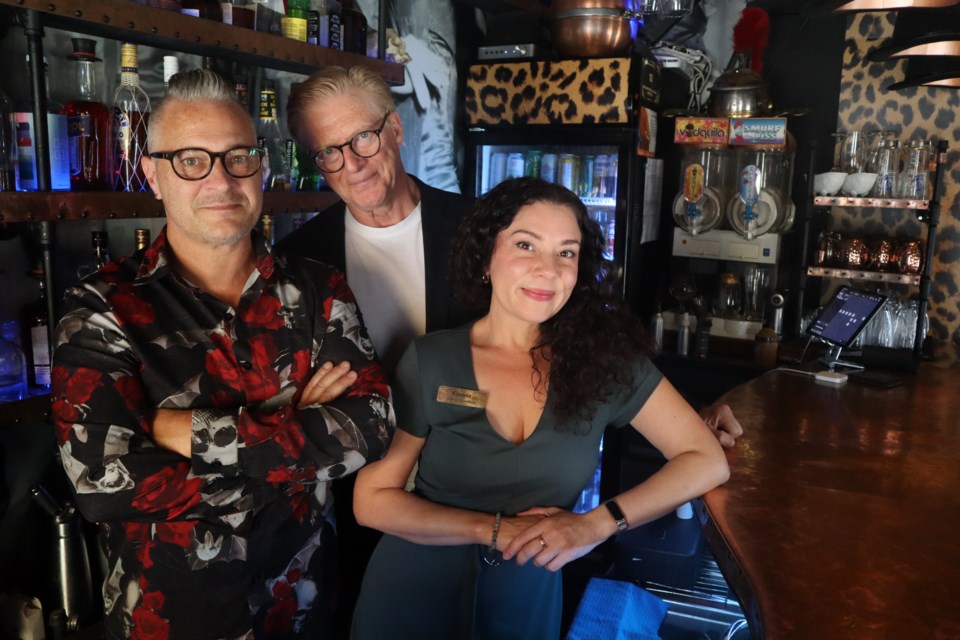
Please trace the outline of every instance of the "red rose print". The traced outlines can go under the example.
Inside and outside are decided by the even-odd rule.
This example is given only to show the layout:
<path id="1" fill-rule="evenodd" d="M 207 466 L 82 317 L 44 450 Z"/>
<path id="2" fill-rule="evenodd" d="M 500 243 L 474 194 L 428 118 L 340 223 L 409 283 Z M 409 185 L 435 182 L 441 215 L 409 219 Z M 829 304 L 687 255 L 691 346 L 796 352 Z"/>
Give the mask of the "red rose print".
<path id="1" fill-rule="evenodd" d="M 334 272 L 328 282 L 328 284 L 333 291 L 333 296 L 342 302 L 352 304 L 356 302 L 355 297 L 346 280 L 342 272 Z"/>
<path id="2" fill-rule="evenodd" d="M 79 367 L 70 374 L 62 393 L 66 395 L 67 399 L 74 404 L 79 405 L 87 403 L 96 389 L 103 385 L 103 379 L 104 374 L 96 370 Z"/>
<path id="3" fill-rule="evenodd" d="M 387 398 L 388 394 L 388 383 L 383 368 L 378 364 L 370 362 L 357 371 L 358 376 L 356 381 L 347 391 L 347 396 L 352 397 L 364 395 L 377 394 Z"/>
<path id="4" fill-rule="evenodd" d="M 146 326 L 152 324 L 156 319 L 154 308 L 146 301 L 142 299 L 132 291 L 121 290 L 111 295 L 110 300 L 116 317 L 120 325 L 127 324 L 137 326 Z"/>
<path id="5" fill-rule="evenodd" d="M 186 479 L 188 464 L 183 464 L 176 467 L 168 467 L 153 475 L 143 479 L 138 484 L 138 494 L 131 503 L 134 508 L 146 512 L 153 512 L 166 509 L 170 517 L 175 517 L 183 513 L 199 503 L 202 499 L 199 490 L 203 483 L 203 479 L 197 478 Z"/>
<path id="6" fill-rule="evenodd" d="M 232 345 L 228 339 L 219 334 L 214 333 L 209 336 L 216 347 L 206 353 L 206 371 L 222 384 L 236 390 L 241 390 L 240 378 L 238 365 L 233 354 Z"/>
<path id="7" fill-rule="evenodd" d="M 165 597 L 163 593 L 159 591 L 143 591 L 141 598 L 141 607 L 158 613 L 163 607 L 165 601 Z M 143 583 L 141 587 L 146 586 Z"/>
<path id="8" fill-rule="evenodd" d="M 175 522 L 160 522 L 156 524 L 156 528 L 157 538 L 162 542 L 167 543 L 171 543 L 184 548 L 190 545 L 193 537 L 192 534 L 196 524 L 195 522 Z"/>
<path id="9" fill-rule="evenodd" d="M 135 547 L 135 555 L 138 562 L 142 565 L 144 569 L 149 569 L 153 567 L 153 561 L 151 555 L 153 548 L 156 547 L 156 541 L 150 540 L 143 540 L 139 545 Z"/>
<path id="10" fill-rule="evenodd" d="M 169 623 L 151 610 L 143 608 L 138 608 L 133 611 L 132 617 L 133 625 L 131 632 L 131 636 L 132 640 L 167 640 L 169 637 Z"/>
<path id="11" fill-rule="evenodd" d="M 257 326 L 263 329 L 279 329 L 284 327 L 284 321 L 281 314 L 282 308 L 279 300 L 271 296 L 264 295 L 260 297 L 252 304 L 240 312 L 239 317 L 243 322 L 249 323 Z"/>
<path id="12" fill-rule="evenodd" d="M 144 390 L 142 385 L 140 379 L 128 376 L 124 376 L 114 381 L 113 385 L 118 394 L 123 398 L 128 409 L 132 411 L 136 411 L 144 408 Z"/>
<path id="13" fill-rule="evenodd" d="M 276 581 L 273 586 L 273 595 L 275 602 L 268 612 L 264 622 L 265 631 L 271 634 L 289 634 L 292 630 L 293 617 L 298 609 L 294 591 L 288 583 L 281 579 Z"/>
<path id="14" fill-rule="evenodd" d="M 259 444 L 272 437 L 277 428 L 276 423 L 272 418 L 275 416 L 265 416 L 241 410 L 238 418 L 238 422 L 237 426 L 239 438 L 246 446 L 250 446 Z"/>
<path id="15" fill-rule="evenodd" d="M 293 353 L 293 360 L 289 376 L 291 380 L 304 385 L 310 377 L 312 373 L 310 366 L 311 352 L 309 349 L 301 349 Z"/>
<path id="16" fill-rule="evenodd" d="M 249 402 L 255 403 L 271 398 L 279 392 L 280 385 L 279 375 L 274 366 L 277 356 L 277 349 L 272 333 L 263 333 L 252 337 L 249 344 L 251 351 L 251 368 L 243 372 L 243 380 Z"/>
<path id="17" fill-rule="evenodd" d="M 307 495 L 301 492 L 292 496 L 290 502 L 291 510 L 291 514 L 296 520 L 298 522 L 302 523 L 304 519 L 309 513 L 308 499 Z"/>

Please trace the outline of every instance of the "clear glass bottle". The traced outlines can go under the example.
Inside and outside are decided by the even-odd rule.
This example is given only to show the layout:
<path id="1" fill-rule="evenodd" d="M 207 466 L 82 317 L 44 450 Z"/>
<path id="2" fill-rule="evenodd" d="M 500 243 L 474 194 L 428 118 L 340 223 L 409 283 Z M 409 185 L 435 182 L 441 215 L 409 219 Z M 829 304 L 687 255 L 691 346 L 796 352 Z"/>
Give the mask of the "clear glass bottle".
<path id="1" fill-rule="evenodd" d="M 83 38 L 72 38 L 74 52 L 67 58 L 74 62 L 75 83 L 70 95 L 75 97 L 64 105 L 64 111 L 67 118 L 70 159 L 70 188 L 75 191 L 108 190 L 112 188 L 112 128 L 113 118 L 111 110 L 98 99 L 94 62 L 102 61 L 96 55 L 96 40 Z"/>
<path id="2" fill-rule="evenodd" d="M 17 343 L 19 332 L 19 324 L 15 321 L 8 321 L 0 325 L 0 402 L 9 402 L 19 400 L 27 396 L 26 360 L 23 352 Z"/>
<path id="3" fill-rule="evenodd" d="M 171 77 L 179 72 L 179 61 L 177 57 L 172 55 L 163 56 L 163 78 L 164 96 L 167 95 L 169 88 L 169 82 Z"/>
<path id="4" fill-rule="evenodd" d="M 141 165 L 141 159 L 146 152 L 146 136 L 150 105 L 149 97 L 140 87 L 138 71 L 138 62 L 136 45 L 124 42 L 121 46 L 121 80 L 113 98 L 114 118 L 114 145 L 115 171 L 114 190 L 119 191 L 143 192 L 149 190 Z"/>
<path id="5" fill-rule="evenodd" d="M 38 388 L 49 389 L 51 373 L 51 356 L 49 338 L 49 318 L 45 282 L 45 271 L 41 268 L 36 268 L 30 273 L 38 281 L 38 293 L 36 298 L 23 308 L 22 325 L 24 333 L 25 358 L 27 363 L 28 384 L 32 388 Z"/>
<path id="6" fill-rule="evenodd" d="M 47 66 L 44 61 L 44 81 L 47 98 L 47 122 L 50 170 L 50 190 L 70 190 L 70 161 L 67 119 L 63 112 L 63 106 L 49 98 L 49 75 L 46 70 Z M 22 191 L 35 191 L 39 189 L 38 170 L 36 159 L 36 134 L 33 119 L 33 108 L 32 100 L 19 106 L 13 114 L 14 135 L 17 154 L 17 163 L 15 169 L 16 189 Z M 26 57 L 29 75 L 29 54 Z"/>
<path id="7" fill-rule="evenodd" d="M 343 42 L 342 40 L 343 51 L 363 55 L 367 54 L 367 21 L 364 15 L 354 0 L 344 0 L 342 4 L 342 11 L 341 16 L 342 22 Z"/>
<path id="8" fill-rule="evenodd" d="M 137 228 L 135 231 L 135 251 L 137 252 L 147 249 L 151 243 L 151 232 L 149 228 Z"/>
<path id="9" fill-rule="evenodd" d="M 257 130 L 258 146 L 266 151 L 265 163 L 263 173 L 264 189 L 268 191 L 289 191 L 290 175 L 290 168 L 285 140 L 278 119 L 278 108 L 276 91 L 271 87 L 263 87 L 259 95 L 259 116 Z"/>
<path id="10" fill-rule="evenodd" d="M 255 30 L 276 35 L 282 35 L 280 20 L 285 14 L 284 4 L 283 0 L 259 0 L 257 5 L 256 26 Z"/>
<path id="11" fill-rule="evenodd" d="M 110 262 L 109 246 L 109 237 L 106 231 L 95 230 L 91 232 L 91 253 L 89 262 L 79 268 L 77 274 L 80 279 L 84 278 L 96 272 L 102 267 Z"/>

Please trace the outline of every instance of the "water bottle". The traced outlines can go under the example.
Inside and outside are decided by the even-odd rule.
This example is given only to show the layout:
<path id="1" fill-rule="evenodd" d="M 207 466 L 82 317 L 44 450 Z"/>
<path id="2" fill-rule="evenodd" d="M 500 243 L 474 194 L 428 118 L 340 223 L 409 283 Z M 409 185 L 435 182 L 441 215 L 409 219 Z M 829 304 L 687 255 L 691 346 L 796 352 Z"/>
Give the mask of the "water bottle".
<path id="1" fill-rule="evenodd" d="M 680 327 L 677 336 L 677 353 L 681 356 L 687 356 L 689 352 L 690 335 L 691 331 L 690 326 L 690 315 L 687 311 L 682 313 Z"/>
<path id="2" fill-rule="evenodd" d="M 660 305 L 658 305 L 654 316 L 651 323 L 651 331 L 654 348 L 655 353 L 660 353 L 663 349 L 664 319 Z"/>

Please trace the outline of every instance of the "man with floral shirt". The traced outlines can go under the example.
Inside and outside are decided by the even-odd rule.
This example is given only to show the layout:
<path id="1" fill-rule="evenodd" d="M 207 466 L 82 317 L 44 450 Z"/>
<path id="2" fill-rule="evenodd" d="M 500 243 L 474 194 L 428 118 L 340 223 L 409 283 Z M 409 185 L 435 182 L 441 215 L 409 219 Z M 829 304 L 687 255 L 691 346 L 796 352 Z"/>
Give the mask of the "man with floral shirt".
<path id="1" fill-rule="evenodd" d="M 234 101 L 232 88 L 213 73 L 197 70 L 175 76 L 166 99 L 152 112 L 144 173 L 157 198 L 164 202 L 168 225 L 150 248 L 109 265 L 66 292 L 66 312 L 57 329 L 52 394 L 59 449 L 83 515 L 100 524 L 108 570 L 103 589 L 108 637 L 157 640 L 187 638 L 329 638 L 330 610 L 335 600 L 330 569 L 335 550 L 330 482 L 381 456 L 393 430 L 385 380 L 343 274 L 313 260 L 276 254 L 253 229 L 262 208 L 262 156 L 249 115 Z"/>

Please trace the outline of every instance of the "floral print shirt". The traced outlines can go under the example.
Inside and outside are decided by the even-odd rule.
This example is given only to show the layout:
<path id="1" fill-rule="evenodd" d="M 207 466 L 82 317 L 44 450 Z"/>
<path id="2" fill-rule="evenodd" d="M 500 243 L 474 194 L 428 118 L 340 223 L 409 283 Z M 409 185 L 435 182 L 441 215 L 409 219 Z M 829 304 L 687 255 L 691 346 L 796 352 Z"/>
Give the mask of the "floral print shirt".
<path id="1" fill-rule="evenodd" d="M 108 265 L 65 293 L 65 313 L 57 328 L 51 395 L 60 454 L 83 516 L 101 524 L 101 541 L 108 563 L 103 592 L 108 637 L 154 640 L 189 638 L 321 638 L 329 635 L 334 527 L 330 481 L 382 456 L 394 428 L 387 383 L 343 274 L 317 261 L 275 254 L 257 233 L 252 234 L 258 260 L 236 309 L 188 283 L 170 268 L 165 229 L 147 250 Z M 297 410 L 301 390 L 321 363 L 348 360 L 359 375 L 353 386 L 332 402 Z M 151 438 L 151 411 L 158 408 L 192 410 L 191 458 L 158 447 Z"/>

